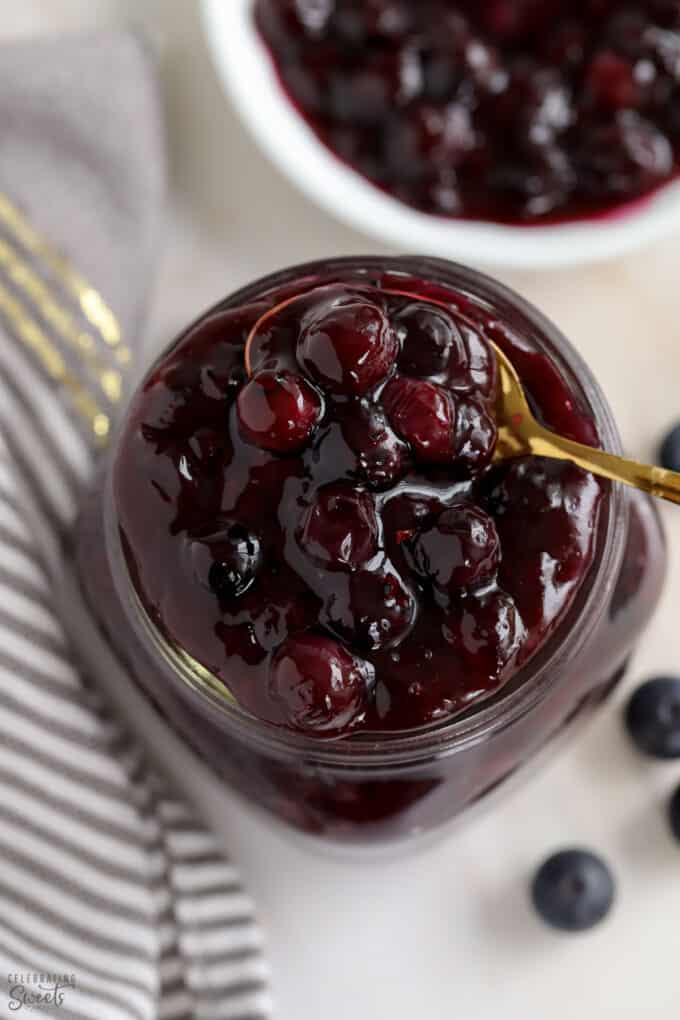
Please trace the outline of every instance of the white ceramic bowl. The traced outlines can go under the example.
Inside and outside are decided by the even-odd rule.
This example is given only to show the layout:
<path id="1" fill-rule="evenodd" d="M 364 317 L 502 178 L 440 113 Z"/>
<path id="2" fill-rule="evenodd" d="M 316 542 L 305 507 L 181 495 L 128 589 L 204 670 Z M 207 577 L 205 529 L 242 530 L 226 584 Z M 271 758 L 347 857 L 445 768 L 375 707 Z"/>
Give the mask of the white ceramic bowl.
<path id="1" fill-rule="evenodd" d="M 680 228 L 680 180 L 675 180 L 651 196 L 609 215 L 570 224 L 520 227 L 434 217 L 416 211 L 386 195 L 336 158 L 317 138 L 297 112 L 281 88 L 268 53 L 255 28 L 252 13 L 254 0 L 202 0 L 203 20 L 210 47 L 225 88 L 243 120 L 265 153 L 298 187 L 338 219 L 403 251 L 420 252 L 476 264 L 539 270 L 602 260 L 628 251 Z"/>

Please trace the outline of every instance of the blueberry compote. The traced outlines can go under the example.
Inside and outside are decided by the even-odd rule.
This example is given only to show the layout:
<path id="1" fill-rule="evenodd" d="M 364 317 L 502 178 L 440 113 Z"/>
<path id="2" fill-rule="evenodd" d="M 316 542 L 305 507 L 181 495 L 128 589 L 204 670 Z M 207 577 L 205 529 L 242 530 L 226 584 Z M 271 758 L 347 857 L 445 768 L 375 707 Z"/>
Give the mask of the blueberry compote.
<path id="1" fill-rule="evenodd" d="M 494 463 L 496 367 L 489 340 L 503 347 L 516 365 L 538 416 L 565 436 L 620 449 L 609 410 L 587 368 L 553 326 L 516 295 L 476 272 L 424 257 L 341 259 L 290 269 L 245 288 L 202 317 L 157 361 L 134 397 L 103 478 L 84 507 L 78 534 L 80 580 L 100 624 L 152 702 L 181 737 L 223 780 L 281 820 L 342 842 L 384 842 L 436 829 L 504 780 L 611 692 L 658 598 L 663 572 L 663 545 L 657 517 L 647 496 L 610 486 L 567 464 L 526 458 Z"/>
<path id="2" fill-rule="evenodd" d="M 461 294 L 438 295 L 426 281 L 375 274 L 367 278 L 318 284 L 267 315 L 264 301 L 210 314 L 158 363 L 134 402 L 116 461 L 115 492 L 120 530 L 142 604 L 168 640 L 212 672 L 247 710 L 262 720 L 324 738 L 369 731 L 409 730 L 452 718 L 498 692 L 542 645 L 568 609 L 592 564 L 602 493 L 600 482 L 574 465 L 529 458 L 493 465 L 497 369 L 490 336 L 506 344 L 545 418 L 570 437 L 594 443 L 594 428 L 544 354 L 518 351 L 493 312 L 476 308 Z M 243 344 L 253 329 L 246 360 Z"/>
<path id="3" fill-rule="evenodd" d="M 378 186 L 418 209 L 431 213 L 508 222 L 542 222 L 589 215 L 645 195 L 677 173 L 680 150 L 680 4 L 675 0 L 642 0 L 636 4 L 612 0 L 279 0 L 256 0 L 257 24 L 271 51 L 285 89 L 324 144 Z"/>

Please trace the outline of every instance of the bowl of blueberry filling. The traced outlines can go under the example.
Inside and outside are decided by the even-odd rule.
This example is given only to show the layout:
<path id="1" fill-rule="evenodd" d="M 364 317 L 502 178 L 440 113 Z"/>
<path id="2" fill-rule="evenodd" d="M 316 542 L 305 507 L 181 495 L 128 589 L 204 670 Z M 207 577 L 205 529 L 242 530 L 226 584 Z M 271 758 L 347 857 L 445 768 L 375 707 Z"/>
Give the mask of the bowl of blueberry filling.
<path id="1" fill-rule="evenodd" d="M 203 0 L 207 37 L 225 86 L 243 120 L 275 164 L 321 205 L 356 228 L 402 248 L 489 264 L 541 268 L 610 257 L 668 233 L 680 223 L 680 12 L 673 0 L 649 0 L 629 6 L 607 0 L 456 0 L 236 0 L 231 4 Z"/>
<path id="2" fill-rule="evenodd" d="M 514 293 L 476 272 L 437 259 L 413 258 L 338 259 L 292 268 L 250 285 L 200 317 L 153 365 L 131 402 L 101 483 L 84 508 L 80 531 L 80 579 L 101 625 L 131 665 L 141 689 L 178 734 L 221 778 L 271 814 L 301 829 L 341 841 L 384 842 L 438 829 L 504 781 L 606 698 L 624 671 L 625 662 L 660 594 L 664 556 L 659 520 L 648 498 L 601 481 L 570 463 L 532 457 L 496 461 L 497 344 L 514 363 L 537 416 L 564 436 L 617 451 L 619 442 L 608 406 L 588 369 L 551 323 Z"/>

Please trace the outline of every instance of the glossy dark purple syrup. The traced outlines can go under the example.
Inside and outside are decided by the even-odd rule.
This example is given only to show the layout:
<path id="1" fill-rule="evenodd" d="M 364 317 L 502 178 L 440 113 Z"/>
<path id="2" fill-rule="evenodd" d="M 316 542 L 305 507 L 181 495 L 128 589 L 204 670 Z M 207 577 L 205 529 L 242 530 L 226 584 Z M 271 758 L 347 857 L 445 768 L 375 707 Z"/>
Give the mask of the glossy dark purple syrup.
<path id="1" fill-rule="evenodd" d="M 646 0 L 629 4 L 614 0 L 274 0 L 256 0 L 255 15 L 286 91 L 322 142 L 380 188 L 416 208 L 433 214 L 514 223 L 544 223 L 592 216 L 633 202 L 677 175 L 680 152 L 680 4 L 675 0 Z"/>
<path id="2" fill-rule="evenodd" d="M 406 731 L 456 716 L 499 692 L 554 631 L 590 571 L 603 489 L 591 476 L 569 464 L 525 458 L 494 466 L 496 365 L 489 338 L 505 347 L 518 368 L 537 412 L 550 426 L 583 442 L 596 443 L 597 436 L 553 364 L 473 299 L 433 283 L 373 269 L 302 280 L 238 308 L 220 308 L 202 319 L 158 362 L 133 402 L 114 468 L 115 507 L 131 577 L 146 611 L 168 640 L 205 666 L 231 690 L 242 707 L 263 720 L 324 738 L 369 731 Z M 252 376 L 246 379 L 243 342 L 266 311 L 294 294 L 302 295 L 264 322 L 249 350 Z"/>

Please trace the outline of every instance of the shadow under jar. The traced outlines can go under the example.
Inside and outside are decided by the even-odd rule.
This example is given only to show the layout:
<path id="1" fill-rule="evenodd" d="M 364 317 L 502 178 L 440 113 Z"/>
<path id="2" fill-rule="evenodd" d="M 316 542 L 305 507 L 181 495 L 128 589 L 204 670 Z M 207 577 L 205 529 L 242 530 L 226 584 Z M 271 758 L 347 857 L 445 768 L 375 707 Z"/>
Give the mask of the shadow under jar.
<path id="1" fill-rule="evenodd" d="M 365 653 L 372 680 L 370 705 L 345 732 L 313 733 L 286 724 L 270 703 L 272 662 L 290 634 L 339 635 L 313 580 L 290 573 L 296 555 L 270 551 L 284 502 L 273 503 L 266 479 L 279 478 L 280 493 L 295 492 L 302 508 L 310 480 L 288 455 L 254 452 L 246 468 L 233 457 L 235 397 L 244 387 L 243 340 L 259 316 L 285 299 L 321 286 L 346 288 L 385 301 L 387 292 L 406 292 L 447 305 L 467 335 L 467 355 L 476 336 L 495 340 L 513 359 L 537 413 L 554 429 L 620 453 L 620 442 L 609 408 L 586 365 L 554 326 L 519 296 L 479 273 L 438 259 L 408 257 L 337 259 L 287 269 L 244 288 L 204 315 L 158 359 L 135 396 L 99 483 L 84 505 L 79 532 L 80 583 L 101 627 L 151 702 L 193 751 L 246 800 L 299 830 L 342 844 L 382 845 L 433 833 L 498 787 L 543 750 L 610 695 L 660 595 L 666 559 L 657 511 L 646 496 L 579 473 L 571 466 L 535 460 L 487 466 L 471 478 L 439 465 L 412 463 L 373 488 L 383 542 L 420 601 L 420 615 L 407 640 Z M 423 504 L 423 490 L 444 508 L 470 502 L 494 518 L 501 544 L 499 578 L 519 616 L 517 625 L 501 612 L 485 627 L 465 617 L 468 596 L 455 600 L 459 643 L 439 621 L 443 597 L 438 570 L 447 547 L 436 545 L 423 581 L 423 556 L 409 549 L 389 551 L 392 531 L 404 523 L 389 501 L 401 496 Z M 202 560 L 203 518 L 232 513 L 237 490 L 243 510 L 235 539 L 247 566 L 240 574 L 245 602 L 225 605 L 210 584 L 192 588 L 195 574 L 209 570 Z M 509 632 L 522 634 L 506 670 L 490 671 L 487 686 L 461 668 L 460 650 L 474 648 L 491 632 L 507 642 Z M 308 456 L 325 485 L 343 475 L 347 444 L 338 442 Z M 213 414 L 218 401 L 228 456 L 209 427 L 185 416 Z M 568 536 L 550 533 L 542 550 L 540 532 L 558 513 L 570 517 Z M 421 346 L 406 352 L 403 330 L 397 373 L 417 370 Z M 460 678 L 450 698 L 433 699 L 433 688 L 447 684 L 447 662 Z M 386 401 L 396 431 L 400 428 L 399 401 Z M 247 571 L 269 555 L 269 566 L 254 580 Z M 151 449 L 163 470 L 143 473 Z M 197 385 L 205 398 L 203 406 L 184 399 Z M 177 421 L 192 439 L 178 444 Z M 469 595 L 486 606 L 488 590 Z M 395 299 L 399 315 L 413 299 Z M 320 425 L 330 413 L 321 398 Z M 194 557 L 184 581 L 185 555 Z M 257 532 L 263 548 L 248 543 Z"/>

